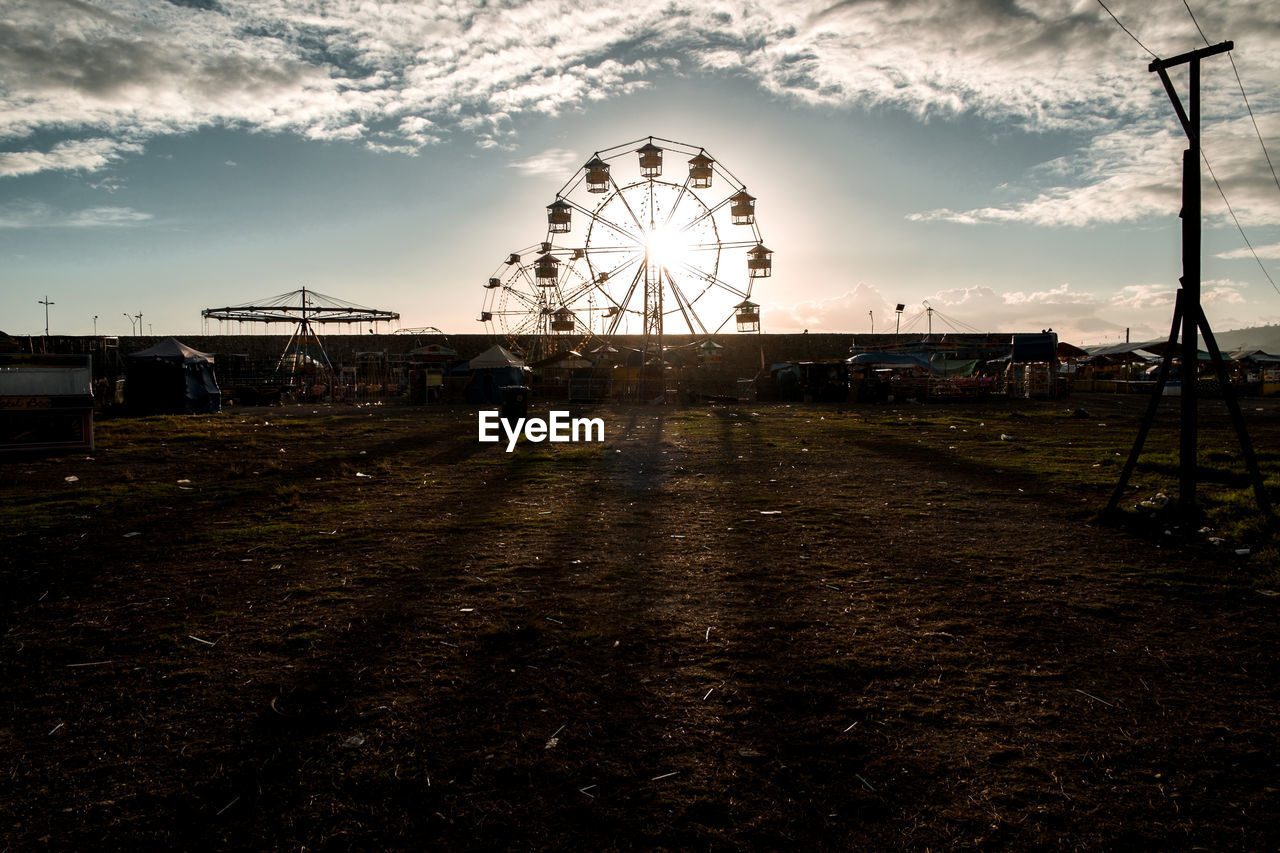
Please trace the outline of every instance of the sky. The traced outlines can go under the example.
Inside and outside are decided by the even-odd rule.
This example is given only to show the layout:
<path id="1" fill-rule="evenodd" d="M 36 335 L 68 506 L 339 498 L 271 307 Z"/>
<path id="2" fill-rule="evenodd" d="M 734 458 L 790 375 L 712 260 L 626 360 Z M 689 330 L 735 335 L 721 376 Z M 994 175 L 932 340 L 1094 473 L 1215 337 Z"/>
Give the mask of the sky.
<path id="1" fill-rule="evenodd" d="M 925 331 L 1038 331 L 1047 327 L 1080 345 L 1166 337 L 1180 268 L 1181 128 L 1150 61 L 1232 38 L 1235 51 L 1203 60 L 1203 151 L 1234 212 L 1204 175 L 1204 308 L 1215 331 L 1280 323 L 1280 252 L 1280 185 L 1258 139 L 1280 167 L 1280 19 L 1271 0 L 1110 0 L 1106 5 L 1129 33 L 1095 0 L 846 0 L 834 3 L 799 0 L 396 2 L 352 0 L 0 0 L 0 330 L 28 334 L 53 334 L 193 334 L 269 330 L 201 319 L 203 308 L 250 303 L 304 286 L 346 301 L 401 313 L 400 327 L 475 334 L 486 281 L 507 254 L 545 239 L 547 205 L 594 152 L 653 135 L 704 148 L 756 195 L 759 231 L 773 253 L 773 276 L 754 282 L 765 332 Z M 1188 70 L 1184 65 L 1170 73 L 1185 101 Z"/>

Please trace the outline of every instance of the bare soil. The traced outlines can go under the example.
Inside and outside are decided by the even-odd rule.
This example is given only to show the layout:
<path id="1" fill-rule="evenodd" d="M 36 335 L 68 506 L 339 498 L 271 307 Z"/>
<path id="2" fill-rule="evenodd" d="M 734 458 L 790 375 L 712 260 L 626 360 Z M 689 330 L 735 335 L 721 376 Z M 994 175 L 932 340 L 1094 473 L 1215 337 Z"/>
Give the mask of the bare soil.
<path id="1" fill-rule="evenodd" d="M 860 407 L 758 405 L 579 409 L 605 420 L 605 444 L 523 444 L 513 453 L 477 442 L 474 410 L 311 406 L 231 410 L 219 416 L 102 421 L 94 454 L 1 462 L 3 645 L 0 650 L 1 849 L 632 850 L 1277 849 L 1280 845 L 1278 598 L 1268 586 L 1270 567 L 1189 527 L 1127 531 L 1096 522 L 1134 437 L 1142 401 L 1100 397 L 1062 403 Z M 1257 447 L 1278 447 L 1280 415 L 1270 403 L 1248 410 Z M 1229 455 L 1234 442 L 1222 413 L 1206 405 L 1205 452 Z M 1128 506 L 1154 494 L 1168 472 L 1141 467 Z M 1153 454 L 1173 443 L 1155 434 Z"/>

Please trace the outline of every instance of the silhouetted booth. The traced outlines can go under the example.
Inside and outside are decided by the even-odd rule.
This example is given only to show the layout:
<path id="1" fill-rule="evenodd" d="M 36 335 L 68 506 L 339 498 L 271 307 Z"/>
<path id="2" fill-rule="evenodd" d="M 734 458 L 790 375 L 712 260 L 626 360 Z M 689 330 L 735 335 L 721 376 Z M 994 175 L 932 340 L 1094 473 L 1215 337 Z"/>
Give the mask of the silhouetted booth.
<path id="1" fill-rule="evenodd" d="M 468 403 L 489 404 L 501 404 L 503 400 L 501 388 L 512 386 L 529 386 L 531 371 L 520 357 L 500 346 L 495 346 L 470 360 L 468 367 L 470 373 L 464 396 Z"/>
<path id="2" fill-rule="evenodd" d="M 135 415 L 211 413 L 221 411 L 221 396 L 214 369 L 214 356 L 192 349 L 174 338 L 169 338 L 148 349 L 129 354 L 126 367 L 125 402 L 130 413 Z"/>
<path id="3" fill-rule="evenodd" d="M 1010 363 L 1006 371 L 1006 387 L 1012 397 L 1047 398 L 1058 396 L 1060 389 L 1057 380 L 1058 357 L 1057 352 L 1058 342 L 1057 335 L 1050 330 L 1036 334 L 1014 334 L 1011 340 Z"/>
<path id="4" fill-rule="evenodd" d="M 28 451 L 86 450 L 93 449 L 93 408 L 91 359 L 90 355 L 38 354 L 0 354 L 0 454 Z"/>

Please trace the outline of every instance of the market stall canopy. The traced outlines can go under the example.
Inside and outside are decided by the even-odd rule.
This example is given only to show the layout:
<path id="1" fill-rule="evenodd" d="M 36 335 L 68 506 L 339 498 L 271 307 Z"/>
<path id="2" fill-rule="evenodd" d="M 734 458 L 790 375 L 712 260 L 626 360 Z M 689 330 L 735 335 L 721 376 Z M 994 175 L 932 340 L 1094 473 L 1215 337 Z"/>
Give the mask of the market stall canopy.
<path id="1" fill-rule="evenodd" d="M 846 360 L 847 364 L 868 366 L 877 365 L 892 367 L 915 367 L 922 368 L 931 372 L 936 372 L 935 368 L 926 361 L 916 356 L 903 353 L 885 352 L 868 352 L 853 356 Z"/>
<path id="2" fill-rule="evenodd" d="M 1110 357 L 1135 354 L 1140 356 L 1144 353 L 1159 356 L 1163 354 L 1168 345 L 1167 339 L 1158 339 L 1149 341 L 1100 346 L 1092 346 L 1085 348 L 1091 357 Z"/>
<path id="3" fill-rule="evenodd" d="M 214 356 L 196 350 L 186 345 L 175 338 L 171 337 L 151 347 L 128 355 L 132 359 L 158 359 L 168 361 L 181 361 L 188 364 L 199 363 L 214 363 Z"/>
<path id="4" fill-rule="evenodd" d="M 1280 355 L 1275 355 L 1264 352 L 1260 350 L 1242 350 L 1230 354 L 1229 359 L 1233 361 L 1248 361 L 1256 363 L 1271 363 L 1280 362 Z"/>
<path id="5" fill-rule="evenodd" d="M 570 369 L 592 367 L 592 362 L 573 349 L 555 353 L 543 359 L 532 363 L 533 368 L 551 368 Z"/>

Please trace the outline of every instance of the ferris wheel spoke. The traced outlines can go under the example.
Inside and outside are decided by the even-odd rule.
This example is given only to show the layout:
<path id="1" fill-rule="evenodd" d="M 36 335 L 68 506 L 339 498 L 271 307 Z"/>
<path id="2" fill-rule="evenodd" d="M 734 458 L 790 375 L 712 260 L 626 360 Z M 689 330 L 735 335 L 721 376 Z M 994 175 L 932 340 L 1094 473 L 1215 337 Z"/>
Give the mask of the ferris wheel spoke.
<path id="1" fill-rule="evenodd" d="M 627 311 L 627 307 L 634 296 L 637 287 L 643 276 L 643 268 L 638 268 L 621 302 L 613 302 L 618 311 L 611 319 L 608 331 L 609 335 L 616 334 L 618 326 L 625 318 Z"/>
<path id="2" fill-rule="evenodd" d="M 695 194 L 689 192 L 689 185 L 691 180 L 691 176 L 687 176 L 684 183 L 680 188 L 662 225 L 663 229 L 669 229 L 679 207 L 686 195 L 701 203 Z"/>
<path id="3" fill-rule="evenodd" d="M 586 250 L 586 255 L 618 253 L 640 254 L 641 246 L 593 246 Z"/>
<path id="4" fill-rule="evenodd" d="M 516 289 L 510 288 L 506 288 L 506 298 L 513 299 L 529 309 L 538 308 L 542 307 L 540 300 L 531 295 Z M 506 299 L 503 302 L 503 309 L 505 312 Z"/>
<path id="5" fill-rule="evenodd" d="M 643 244 L 642 236 L 615 222 L 599 214 L 570 199 L 563 199 L 575 209 L 579 211 L 592 220 L 592 225 L 601 224 L 638 244 Z M 637 226 L 643 232 L 643 227 L 637 222 Z"/>
<path id="6" fill-rule="evenodd" d="M 740 298 L 745 299 L 749 297 L 749 292 L 737 288 L 713 275 L 709 275 L 688 264 L 681 264 L 694 275 L 704 281 L 710 286 L 716 286 Z"/>
<path id="7" fill-rule="evenodd" d="M 616 278 L 620 273 L 633 264 L 642 264 L 643 260 L 642 256 L 633 254 L 622 260 L 623 261 L 611 269 L 602 271 L 606 274 L 606 281 Z"/>
<path id="8" fill-rule="evenodd" d="M 561 305 L 570 306 L 574 304 L 586 294 L 592 293 L 595 289 L 594 284 L 590 282 L 580 282 L 576 289 L 562 291 L 561 296 Z"/>
<path id="9" fill-rule="evenodd" d="M 592 225 L 593 230 L 596 224 L 604 226 L 613 235 L 611 239 L 620 239 L 630 244 L 634 247 L 642 247 L 644 243 L 644 237 L 642 232 L 638 233 L 601 216 Z"/>
<path id="10" fill-rule="evenodd" d="M 539 293 L 539 286 L 531 271 L 534 269 L 533 265 L 525 265 L 518 268 L 516 273 L 513 279 L 519 280 L 530 293 Z"/>
<path id="11" fill-rule="evenodd" d="M 641 242 L 643 242 L 643 235 L 646 229 L 642 221 L 632 208 L 627 198 L 623 188 L 619 186 L 611 172 L 609 180 L 614 189 L 614 196 L 606 201 L 602 208 L 615 198 L 621 201 L 622 204 L 635 223 L 640 235 Z"/>
<path id="12" fill-rule="evenodd" d="M 726 198 L 713 207 L 709 208 L 703 213 L 683 226 L 677 233 L 685 233 L 701 222 L 714 216 L 714 214 L 729 204 L 729 199 Z"/>
<path id="13" fill-rule="evenodd" d="M 664 268 L 662 272 L 666 279 L 672 294 L 691 334 L 698 334 L 693 322 L 695 319 L 705 335 L 706 330 L 693 308 L 692 304 L 686 299 L 681 289 L 669 271 Z M 689 319 L 692 315 L 693 320 Z"/>
<path id="14" fill-rule="evenodd" d="M 741 241 L 714 243 L 695 244 L 684 247 L 686 249 L 691 251 L 710 250 L 719 250 L 745 248 L 752 248 L 758 244 L 758 241 Z"/>

